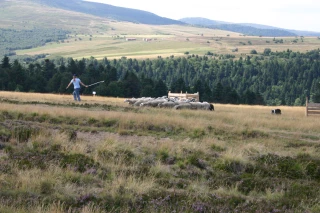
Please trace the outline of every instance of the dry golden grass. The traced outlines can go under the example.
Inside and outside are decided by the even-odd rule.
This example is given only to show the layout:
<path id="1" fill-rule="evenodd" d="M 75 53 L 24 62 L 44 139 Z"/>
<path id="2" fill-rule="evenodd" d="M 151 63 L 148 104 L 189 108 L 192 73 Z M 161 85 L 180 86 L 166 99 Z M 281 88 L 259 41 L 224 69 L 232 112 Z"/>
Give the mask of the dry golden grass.
<path id="1" fill-rule="evenodd" d="M 13 166 L 12 174 L 0 174 L 0 185 L 9 189 L 40 194 L 45 186 L 51 188 L 53 195 L 58 198 L 65 198 L 72 197 L 78 199 L 83 195 L 95 195 L 101 197 L 107 195 L 113 197 L 121 196 L 134 201 L 137 197 L 152 193 L 160 188 L 159 181 L 170 177 L 173 183 L 178 174 L 184 169 L 191 172 L 190 178 L 183 189 L 176 189 L 183 191 L 191 200 L 199 198 L 210 199 L 212 194 L 221 197 L 236 197 L 250 201 L 261 200 L 272 202 L 284 198 L 286 185 L 280 185 L 275 188 L 269 188 L 264 191 L 253 190 L 248 194 L 244 194 L 239 187 L 240 181 L 233 184 L 222 183 L 215 188 L 208 187 L 208 178 L 203 178 L 204 170 L 192 164 L 198 158 L 203 159 L 206 167 L 213 169 L 228 167 L 232 161 L 239 163 L 239 167 L 256 166 L 254 158 L 271 154 L 294 157 L 300 154 L 308 154 L 315 158 L 319 158 L 319 152 L 313 145 L 318 144 L 320 139 L 318 117 L 314 116 L 304 117 L 304 107 L 294 107 L 280 106 L 283 114 L 279 116 L 271 115 L 270 110 L 274 108 L 270 106 L 252 106 L 215 104 L 215 111 L 195 111 L 187 110 L 177 111 L 170 109 L 146 108 L 140 109 L 136 112 L 128 110 L 127 112 L 113 111 L 105 111 L 99 108 L 89 109 L 69 105 L 71 97 L 51 94 L 17 93 L 1 92 L 0 99 L 6 99 L 24 102 L 24 104 L 15 104 L 1 103 L 0 111 L 14 112 L 26 114 L 35 113 L 39 115 L 59 116 L 88 119 L 93 118 L 99 121 L 106 119 L 117 120 L 119 124 L 115 132 L 106 132 L 102 129 L 95 132 L 77 131 L 77 138 L 71 141 L 66 131 L 45 129 L 48 124 L 43 123 L 44 129 L 39 134 L 33 135 L 26 144 L 17 144 L 20 148 L 26 147 L 31 150 L 60 145 L 62 153 L 73 154 L 80 154 L 88 157 L 103 166 L 110 173 L 103 179 L 97 174 L 90 174 L 75 172 L 71 167 L 62 168 L 58 165 L 50 165 L 44 170 L 36 168 L 21 170 L 18 165 Z M 155 136 L 151 134 L 142 136 L 133 130 L 133 134 L 120 134 L 129 129 L 133 125 L 148 133 L 149 126 L 172 127 L 180 127 L 184 133 L 163 137 Z M 66 208 L 63 203 L 59 202 L 44 206 L 39 205 L 31 206 L 28 210 L 17 207 L 13 207 L 0 200 L 0 208 L 8 207 L 11 211 L 22 212 L 65 212 Z M 130 107 L 122 99 L 102 97 L 89 97 L 85 96 L 82 103 L 95 104 L 111 104 L 115 107 Z M 103 212 L 99 206 L 88 204 L 79 208 L 78 212 L 88 213 Z M 166 156 L 174 157 L 174 165 L 166 163 Z M 25 104 L 32 101 L 48 104 Z M 171 193 L 176 190 L 171 188 L 166 190 Z M 131 212 L 125 206 L 123 212 Z M 14 144 L 14 137 L 9 143 Z M 301 165 L 303 171 L 306 165 Z M 202 136 L 196 134 L 204 132 Z M 200 178 L 192 176 L 198 174 Z M 60 105 L 53 106 L 48 103 Z"/>
<path id="2" fill-rule="evenodd" d="M 295 51 L 304 52 L 315 49 L 320 47 L 319 39 L 312 37 L 303 42 L 294 43 L 290 42 L 296 38 L 282 37 L 285 42 L 281 44 L 274 43 L 271 38 L 261 37 L 242 37 L 235 33 L 210 29 L 200 29 L 195 27 L 175 26 L 176 31 L 172 31 L 171 26 L 167 26 L 162 29 L 167 36 L 151 33 L 159 32 L 155 29 L 148 31 L 136 36 L 132 31 L 127 31 L 126 37 L 133 37 L 138 40 L 129 42 L 125 40 L 124 35 L 119 39 L 112 38 L 112 34 L 95 35 L 89 40 L 90 37 L 83 35 L 71 38 L 65 42 L 60 44 L 52 43 L 45 46 L 16 52 L 21 55 L 26 54 L 31 55 L 48 53 L 53 56 L 57 56 L 72 57 L 76 59 L 87 58 L 92 56 L 99 60 L 107 56 L 110 59 L 123 57 L 144 59 L 147 58 L 155 58 L 159 56 L 166 57 L 172 55 L 179 56 L 183 56 L 186 51 L 192 54 L 196 54 L 203 55 L 209 51 L 219 54 L 236 54 L 238 57 L 243 54 L 250 54 L 251 50 L 255 49 L 259 53 L 263 53 L 265 48 L 271 48 L 272 51 L 284 51 L 288 49 Z M 144 37 L 157 39 L 150 42 L 141 41 Z M 199 36 L 201 30 L 206 31 L 206 36 Z M 233 50 L 238 47 L 238 52 L 234 53 Z M 142 27 L 138 24 L 137 28 Z M 80 42 L 79 38 L 83 39 Z M 250 46 L 248 42 L 252 43 Z"/>
<path id="3" fill-rule="evenodd" d="M 72 100 L 72 96 L 71 92 L 70 95 L 66 94 L 59 95 L 55 94 L 33 93 L 10 92 L 1 91 L 0 92 L 0 97 L 12 100 L 26 102 L 30 102 L 35 101 L 43 103 L 43 102 L 60 103 L 74 103 L 73 98 Z M 121 98 L 104 97 L 96 96 L 81 96 L 83 97 L 83 101 L 78 104 L 86 103 L 91 104 L 99 103 L 97 104 L 102 104 L 123 103 L 125 99 Z M 76 104 L 79 102 L 75 102 Z"/>
<path id="4" fill-rule="evenodd" d="M 282 115 L 278 116 L 271 115 L 270 110 L 276 108 L 271 106 L 257 106 L 229 105 L 215 104 L 215 111 L 211 112 L 203 111 L 176 111 L 168 109 L 157 109 L 147 108 L 139 109 L 140 113 L 130 112 L 125 113 L 115 111 L 91 110 L 80 108 L 76 108 L 77 104 L 73 107 L 38 105 L 28 104 L 18 105 L 2 103 L 0 107 L 1 110 L 15 111 L 24 113 L 28 113 L 32 112 L 54 116 L 64 116 L 75 117 L 94 118 L 99 120 L 108 119 L 120 120 L 119 130 L 128 126 L 132 121 L 137 125 L 148 127 L 150 125 L 163 125 L 167 126 L 182 127 L 188 130 L 207 128 L 209 126 L 227 131 L 232 129 L 232 132 L 241 132 L 247 130 L 256 130 L 264 132 L 268 134 L 279 134 L 284 136 L 288 135 L 300 137 L 311 135 L 316 137 L 320 137 L 319 130 L 318 116 L 313 116 L 305 117 L 305 107 L 295 107 L 281 106 Z M 43 103 L 55 103 L 66 104 L 73 103 L 72 96 L 62 95 L 26 93 L 6 92 L 0 92 L 0 98 L 4 98 L 17 101 L 28 102 L 35 101 Z M 128 103 L 123 103 L 124 99 L 118 98 L 112 98 L 85 96 L 80 104 L 105 104 L 124 107 L 129 107 Z"/>
<path id="5" fill-rule="evenodd" d="M 50 205 L 30 206 L 29 207 L 28 209 L 22 208 L 13 208 L 8 204 L 9 205 L 2 205 L 3 209 L 4 208 L 7 206 L 7 211 L 4 212 L 24 213 L 31 213 L 29 212 L 36 213 L 72 213 L 76 211 L 70 208 L 66 210 L 66 208 L 64 204 L 60 202 L 57 202 Z M 99 208 L 92 204 L 88 204 L 90 205 L 82 206 L 84 207 L 78 209 L 77 212 L 82 213 L 103 213 L 106 211 L 102 211 L 101 208 Z"/>

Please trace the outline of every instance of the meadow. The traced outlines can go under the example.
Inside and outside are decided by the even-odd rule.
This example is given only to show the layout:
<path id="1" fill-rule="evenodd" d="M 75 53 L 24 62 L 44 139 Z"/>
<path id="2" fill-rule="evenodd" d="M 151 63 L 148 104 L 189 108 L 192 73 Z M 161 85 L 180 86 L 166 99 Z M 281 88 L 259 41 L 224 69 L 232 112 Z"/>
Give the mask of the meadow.
<path id="1" fill-rule="evenodd" d="M 245 54 L 251 54 L 251 50 L 255 50 L 261 55 L 266 48 L 270 48 L 273 51 L 284 51 L 289 49 L 294 51 L 305 52 L 320 48 L 320 40 L 316 37 L 310 37 L 302 39 L 293 37 L 276 38 L 284 43 L 275 43 L 274 38 L 253 36 L 242 36 L 237 33 L 217 30 L 182 26 L 167 26 L 157 27 L 151 32 L 141 30 L 139 34 L 133 34 L 129 30 L 127 33 L 119 34 L 115 31 L 103 32 L 91 35 L 83 34 L 72 36 L 67 40 L 57 43 L 50 43 L 41 47 L 25 50 L 16 51 L 18 55 L 28 55 L 47 54 L 51 57 L 62 56 L 77 59 L 88 58 L 93 57 L 97 59 L 102 59 L 106 57 L 110 59 L 124 57 L 141 59 L 173 56 L 183 56 L 186 54 L 204 55 L 209 52 L 217 54 L 233 54 L 239 57 Z M 135 38 L 135 41 L 127 41 L 126 38 Z M 143 39 L 151 39 L 151 41 L 143 41 Z M 137 29 L 140 29 L 140 25 L 136 24 Z M 123 23 L 118 23 L 119 27 Z M 129 22 L 128 25 L 134 25 Z M 160 29 L 161 34 L 158 34 Z"/>
<path id="2" fill-rule="evenodd" d="M 319 212 L 320 187 L 320 138 L 318 116 L 305 116 L 305 108 L 281 106 L 282 115 L 273 115 L 269 112 L 274 107 L 266 106 L 223 105 L 214 103 L 215 111 L 198 111 L 149 108 L 136 108 L 124 103 L 124 99 L 116 98 L 83 96 L 83 102 L 73 102 L 71 95 L 61 95 L 11 92 L 0 92 L 0 212 L 81 212 L 85 213 L 102 212 Z"/>

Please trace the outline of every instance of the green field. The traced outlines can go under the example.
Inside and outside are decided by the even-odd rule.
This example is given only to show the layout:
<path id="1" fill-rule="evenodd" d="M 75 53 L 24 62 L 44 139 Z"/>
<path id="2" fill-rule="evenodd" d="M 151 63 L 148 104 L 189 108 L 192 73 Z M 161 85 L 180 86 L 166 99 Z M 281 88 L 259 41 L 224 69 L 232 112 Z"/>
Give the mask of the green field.
<path id="1" fill-rule="evenodd" d="M 320 48 L 320 40 L 317 38 L 305 38 L 302 43 L 300 40 L 296 43 L 291 42 L 297 38 L 276 38 L 283 39 L 283 43 L 277 45 L 272 38 L 250 37 L 244 37 L 234 34 L 227 36 L 221 34 L 226 32 L 212 30 L 208 30 L 204 36 L 198 35 L 200 28 L 185 27 L 190 32 L 179 35 L 175 34 L 167 28 L 167 35 L 149 34 L 141 34 L 137 35 L 127 34 L 111 35 L 107 33 L 89 36 L 90 35 L 78 35 L 67 40 L 62 43 L 52 43 L 42 47 L 32 49 L 17 51 L 17 55 L 31 55 L 47 53 L 53 56 L 57 56 L 72 57 L 77 59 L 92 56 L 98 59 L 106 57 L 111 58 L 127 57 L 136 58 L 151 58 L 159 56 L 166 57 L 172 55 L 178 56 L 186 53 L 203 55 L 209 51 L 218 54 L 234 54 L 238 55 L 245 54 L 250 54 L 251 50 L 255 49 L 259 53 L 263 52 L 265 48 L 270 48 L 274 51 L 281 51 L 289 49 L 295 51 L 305 52 L 313 49 Z M 126 38 L 135 38 L 135 41 L 126 41 Z M 152 40 L 150 42 L 143 41 L 144 38 Z M 184 27 L 178 26 L 182 31 Z M 232 51 L 237 48 L 237 52 Z"/>
<path id="2" fill-rule="evenodd" d="M 124 34 L 109 34 L 107 32 L 100 34 L 94 34 L 90 37 L 89 35 L 78 35 L 69 39 L 63 43 L 56 43 L 33 49 L 17 51 L 17 54 L 22 55 L 26 54 L 31 55 L 47 53 L 53 56 L 60 56 L 77 58 L 90 57 L 92 56 L 98 59 L 106 57 L 111 58 L 127 57 L 136 58 L 151 58 L 159 56 L 166 57 L 171 55 L 180 56 L 187 52 L 190 54 L 196 54 L 203 55 L 209 51 L 218 54 L 234 54 L 238 55 L 245 54 L 250 54 L 251 50 L 255 49 L 259 53 L 263 52 L 265 48 L 270 48 L 274 51 L 281 51 L 289 49 L 295 51 L 305 52 L 313 49 L 320 48 L 320 40 L 317 38 L 304 38 L 302 43 L 301 39 L 296 43 L 291 42 L 297 38 L 276 38 L 283 39 L 283 44 L 275 43 L 272 38 L 253 37 L 245 36 L 247 37 L 239 36 L 238 34 L 206 29 L 206 30 L 190 27 L 175 26 L 177 31 L 181 32 L 186 29 L 190 31 L 179 34 L 171 31 L 172 26 L 168 26 L 168 28 L 162 27 L 161 32 L 167 32 L 166 35 L 152 34 L 148 32 L 145 34 L 130 34 L 131 32 Z M 126 41 L 126 38 L 135 38 L 137 41 Z M 143 41 L 144 38 L 152 40 L 150 42 Z M 203 36 L 199 35 L 199 32 L 203 33 Z M 232 51 L 237 48 L 238 52 Z"/>
<path id="3" fill-rule="evenodd" d="M 88 36 L 79 36 L 83 40 L 79 41 L 79 37 L 71 40 L 67 41 L 68 43 L 53 44 L 49 44 L 43 47 L 27 50 L 18 51 L 18 54 L 36 54 L 47 53 L 51 55 L 58 55 L 68 57 L 78 58 L 94 56 L 96 58 L 100 59 L 104 57 L 120 57 L 124 56 L 129 57 L 137 57 L 153 55 L 157 56 L 160 55 L 180 55 L 187 51 L 203 51 L 206 49 L 199 45 L 191 43 L 187 47 L 184 42 L 174 41 L 169 36 L 163 37 L 159 37 L 155 40 L 151 42 L 146 42 L 142 41 L 141 37 L 137 37 L 137 41 L 127 41 L 124 39 L 116 39 L 109 37 L 93 36 L 91 41 L 88 39 L 92 38 Z M 206 48 L 208 52 L 211 48 Z"/>

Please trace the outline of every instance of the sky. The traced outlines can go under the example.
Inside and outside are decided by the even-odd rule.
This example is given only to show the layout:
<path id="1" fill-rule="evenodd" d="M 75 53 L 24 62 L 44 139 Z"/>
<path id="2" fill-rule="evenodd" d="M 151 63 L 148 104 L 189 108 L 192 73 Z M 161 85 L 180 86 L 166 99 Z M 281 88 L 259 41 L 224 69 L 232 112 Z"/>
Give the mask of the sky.
<path id="1" fill-rule="evenodd" d="M 253 23 L 273 26 L 288 29 L 315 31 L 320 32 L 320 0 L 269 0 L 265 1 L 257 0 L 227 0 L 195 1 L 187 0 L 183 1 L 173 0 L 160 0 L 162 1 L 146 0 L 88 0 L 91 1 L 109 4 L 111 5 L 148 11 L 160 16 L 177 20 L 181 18 L 190 17 L 200 17 L 214 20 L 238 23 Z"/>

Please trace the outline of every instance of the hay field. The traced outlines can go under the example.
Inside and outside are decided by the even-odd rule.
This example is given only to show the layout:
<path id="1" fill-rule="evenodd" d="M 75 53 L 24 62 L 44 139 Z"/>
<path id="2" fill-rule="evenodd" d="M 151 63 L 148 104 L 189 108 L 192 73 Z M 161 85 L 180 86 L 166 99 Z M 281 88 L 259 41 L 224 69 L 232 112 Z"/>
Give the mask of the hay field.
<path id="1" fill-rule="evenodd" d="M 0 93 L 0 212 L 173 212 L 276 212 L 318 212 L 320 194 L 317 189 L 320 185 L 320 146 L 319 117 L 315 116 L 305 117 L 303 107 L 291 107 L 281 106 L 282 115 L 276 116 L 270 114 L 271 107 L 214 104 L 215 111 L 198 111 L 149 108 L 136 108 L 128 105 L 118 98 L 84 96 L 82 102 L 73 102 L 71 96 L 63 95 L 5 92 Z"/>
<path id="2" fill-rule="evenodd" d="M 259 53 L 263 53 L 265 48 L 269 48 L 273 51 L 284 51 L 288 49 L 295 51 L 304 52 L 320 48 L 320 40 L 315 37 L 309 37 L 294 43 L 295 37 L 290 37 L 276 38 L 283 41 L 283 43 L 274 43 L 273 38 L 253 36 L 241 36 L 237 33 L 233 33 L 225 31 L 199 28 L 188 26 L 152 26 L 127 23 L 114 23 L 118 25 L 115 31 L 99 31 L 99 34 L 86 34 L 73 36 L 62 43 L 51 43 L 44 46 L 27 50 L 16 51 L 18 55 L 50 54 L 52 57 L 57 56 L 72 57 L 76 59 L 93 57 L 100 59 L 105 57 L 112 58 L 119 58 L 123 57 L 134 58 L 155 58 L 159 56 L 166 57 L 172 55 L 179 56 L 183 56 L 185 52 L 192 54 L 204 55 L 209 51 L 218 54 L 234 54 L 237 56 L 244 54 L 250 54 L 251 50 L 255 50 Z M 137 41 L 126 41 L 126 38 L 135 38 Z M 143 41 L 144 38 L 153 40 L 147 42 Z M 123 32 L 123 24 L 126 28 Z M 232 51 L 237 48 L 237 52 Z M 136 29 L 131 31 L 130 29 Z"/>
<path id="3" fill-rule="evenodd" d="M 180 56 L 187 52 L 191 54 L 198 54 L 202 55 L 209 51 L 213 51 L 213 47 L 207 43 L 207 38 L 200 35 L 206 32 L 208 36 L 225 36 L 230 33 L 235 36 L 238 34 L 218 30 L 202 29 L 193 27 L 181 26 L 153 26 L 121 22 L 108 22 L 108 28 L 115 29 L 105 31 L 101 30 L 97 33 L 93 34 L 83 34 L 71 35 L 72 37 L 62 43 L 50 43 L 42 47 L 17 51 L 18 56 L 19 55 L 49 54 L 53 56 L 57 56 L 72 57 L 78 59 L 83 57 L 88 58 L 92 56 L 98 59 L 101 59 L 105 57 L 112 58 L 120 58 L 124 56 L 131 58 L 155 58 L 158 56 L 166 57 L 171 55 Z M 126 38 L 135 38 L 137 41 L 126 41 Z M 147 42 L 143 41 L 144 38 L 153 40 Z"/>

